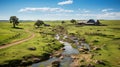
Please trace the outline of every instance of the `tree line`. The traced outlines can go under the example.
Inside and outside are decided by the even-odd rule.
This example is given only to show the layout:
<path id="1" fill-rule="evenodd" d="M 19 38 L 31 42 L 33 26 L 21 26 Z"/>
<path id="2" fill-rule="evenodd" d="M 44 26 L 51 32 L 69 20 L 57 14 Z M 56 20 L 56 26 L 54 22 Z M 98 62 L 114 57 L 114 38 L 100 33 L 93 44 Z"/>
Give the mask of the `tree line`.
<path id="1" fill-rule="evenodd" d="M 11 24 L 12 23 L 13 24 L 13 28 L 16 28 L 16 25 L 20 24 L 19 23 L 19 18 L 18 18 L 15 16 L 11 16 L 9 20 Z M 34 25 L 34 26 L 38 28 L 42 25 L 47 26 L 51 26 L 49 24 L 45 24 L 44 21 L 40 20 L 37 20 Z M 74 19 L 73 18 L 70 22 L 74 24 L 76 24 L 76 20 Z M 65 21 L 61 21 L 62 24 L 67 23 Z"/>
<path id="2" fill-rule="evenodd" d="M 16 28 L 16 25 L 18 25 L 19 24 L 19 18 L 16 17 L 16 16 L 11 16 L 9 20 L 11 24 L 12 23 L 13 24 L 13 28 Z M 45 24 L 44 21 L 41 20 L 37 20 L 34 25 L 36 28 L 39 28 L 40 26 L 44 25 L 44 26 L 51 26 L 49 24 Z M 91 23 L 91 22 L 94 23 L 95 25 L 100 25 L 100 23 L 99 20 L 98 20 L 95 22 L 93 19 L 90 19 L 89 21 L 87 21 L 87 23 Z M 79 24 L 79 23 L 77 23 L 77 21 L 75 19 L 70 20 L 71 23 L 73 24 Z M 61 21 L 61 24 L 67 23 L 65 21 Z M 93 22 L 94 21 L 94 22 Z M 81 23 L 80 23 L 81 24 Z M 84 24 L 85 24 L 85 23 Z"/>

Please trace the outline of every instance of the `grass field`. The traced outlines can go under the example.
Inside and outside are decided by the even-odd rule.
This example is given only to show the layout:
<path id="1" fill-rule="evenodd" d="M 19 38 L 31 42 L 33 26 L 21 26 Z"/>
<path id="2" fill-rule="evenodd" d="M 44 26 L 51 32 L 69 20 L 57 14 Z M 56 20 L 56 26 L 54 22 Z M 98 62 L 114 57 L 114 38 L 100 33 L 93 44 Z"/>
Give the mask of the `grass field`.
<path id="1" fill-rule="evenodd" d="M 26 33 L 24 29 L 25 28 L 17 29 L 12 28 L 11 24 L 6 22 L 1 22 L 0 25 L 0 31 L 1 29 L 0 33 L 0 37 L 1 35 L 0 40 L 0 45 L 7 44 L 5 43 L 14 42 L 12 41 L 23 39 L 25 36 L 26 38 L 29 33 L 25 34 Z M 20 27 L 21 27 L 21 26 L 20 25 Z"/>
<path id="2" fill-rule="evenodd" d="M 24 22 L 20 23 L 19 28 L 22 28 L 20 29 L 16 29 L 12 28 L 12 24 L 5 22 L 1 22 L 0 25 L 0 45 L 5 45 L 3 44 L 9 43 L 14 41 L 19 40 L 26 38 L 31 34 L 27 32 L 24 30 L 28 30 L 34 33 L 35 35 L 36 36 L 32 39 L 26 42 L 24 42 L 20 44 L 3 49 L 0 49 L 0 64 L 2 64 L 9 63 L 5 61 L 17 59 L 22 59 L 23 56 L 33 55 L 37 56 L 41 56 L 45 53 L 49 53 L 55 50 L 55 49 L 59 49 L 62 45 L 56 40 L 55 40 L 53 36 L 49 35 L 41 34 L 38 32 L 42 32 L 54 34 L 58 32 L 52 32 L 51 30 L 54 26 L 61 25 L 65 27 L 68 31 L 68 33 L 74 33 L 78 35 L 80 37 L 84 37 L 86 39 L 87 43 L 93 46 L 101 47 L 101 50 L 100 50 L 96 52 L 92 52 L 95 53 L 94 59 L 101 60 L 105 60 L 108 65 L 104 67 L 119 67 L 120 65 L 120 46 L 120 21 L 118 20 L 101 20 L 100 22 L 103 24 L 107 25 L 105 26 L 77 26 L 73 24 L 72 24 L 68 21 L 67 20 L 65 24 L 61 24 L 60 21 L 50 21 L 44 22 L 51 25 L 51 27 L 46 27 L 42 26 L 41 28 L 36 29 L 33 27 L 34 23 L 35 22 Z M 31 51 L 27 49 L 30 47 L 36 47 L 36 49 L 35 51 Z M 102 67 L 99 65 L 97 65 L 97 67 Z M 48 46 L 49 43 L 52 47 Z M 54 43 L 53 41 L 54 39 Z"/>
<path id="3" fill-rule="evenodd" d="M 46 53 L 50 53 L 55 50 L 60 48 L 62 45 L 50 35 L 47 35 L 47 38 L 45 34 L 41 34 L 38 32 L 42 32 L 51 33 L 50 29 L 49 29 L 50 27 L 43 28 L 39 29 L 36 29 L 33 27 L 34 23 L 32 22 L 26 22 L 20 23 L 19 27 L 24 29 L 15 29 L 11 28 L 11 24 L 6 22 L 1 22 L 0 25 L 3 25 L 0 28 L 2 31 L 0 33 L 2 37 L 0 38 L 1 42 L 6 43 L 7 43 L 20 39 L 18 40 L 23 39 L 29 36 L 31 34 L 29 33 L 28 33 L 25 31 L 26 29 L 34 33 L 35 35 L 36 36 L 32 39 L 26 42 L 19 44 L 18 45 L 9 47 L 4 49 L 0 49 L 0 64 L 4 64 L 8 62 L 5 62 L 5 61 L 17 59 L 22 59 L 23 56 L 35 55 L 36 56 L 42 56 L 42 54 Z M 15 39 L 9 39 L 6 41 L 4 41 L 4 40 L 13 36 L 17 34 L 17 33 L 21 33 L 22 34 L 18 37 L 13 38 Z M 28 50 L 29 47 L 36 47 L 36 50 L 34 51 Z M 10 30 L 15 30 L 11 32 Z M 9 36 L 4 35 L 6 34 Z M 54 42 L 51 41 L 55 40 L 54 41 Z M 52 44 L 53 43 L 55 44 Z M 48 45 L 49 44 L 51 45 Z"/>
<path id="4" fill-rule="evenodd" d="M 112 67 L 119 67 L 120 65 L 120 59 L 119 61 L 120 57 L 120 52 L 119 54 L 120 48 L 120 21 L 118 20 L 109 20 L 107 21 L 101 21 L 101 23 L 106 25 L 108 26 L 77 26 L 77 27 L 72 25 L 70 26 L 68 25 L 64 26 L 68 29 L 69 33 L 72 33 L 79 34 L 79 37 L 83 37 L 86 38 L 87 42 L 92 46 L 97 46 L 103 48 L 99 51 L 93 53 L 96 53 L 94 59 L 100 60 L 104 60 L 109 63 L 107 64 L 110 65 Z M 102 67 L 98 65 L 97 67 Z M 109 67 L 108 65 L 107 67 Z"/>

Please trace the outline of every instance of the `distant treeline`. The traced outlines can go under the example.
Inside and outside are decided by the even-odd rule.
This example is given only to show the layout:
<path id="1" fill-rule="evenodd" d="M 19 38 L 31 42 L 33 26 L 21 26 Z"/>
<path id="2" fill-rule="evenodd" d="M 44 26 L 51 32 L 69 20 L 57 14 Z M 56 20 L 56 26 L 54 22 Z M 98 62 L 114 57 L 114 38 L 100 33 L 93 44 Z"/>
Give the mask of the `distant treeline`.
<path id="1" fill-rule="evenodd" d="M 33 22 L 33 20 L 18 20 L 21 22 Z M 0 22 L 9 22 L 9 20 L 0 20 Z"/>

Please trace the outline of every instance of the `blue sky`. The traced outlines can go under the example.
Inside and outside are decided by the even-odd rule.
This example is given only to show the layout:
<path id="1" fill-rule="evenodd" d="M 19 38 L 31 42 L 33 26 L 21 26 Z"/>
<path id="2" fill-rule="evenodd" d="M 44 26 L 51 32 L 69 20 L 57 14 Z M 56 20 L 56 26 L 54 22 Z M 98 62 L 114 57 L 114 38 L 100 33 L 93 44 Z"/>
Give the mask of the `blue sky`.
<path id="1" fill-rule="evenodd" d="M 8 20 L 10 16 L 16 16 L 21 20 L 39 20 L 37 19 L 44 20 L 64 20 L 77 19 L 81 20 L 82 19 L 108 19 L 113 20 L 115 19 L 120 20 L 120 0 L 0 0 L 0 20 Z"/>

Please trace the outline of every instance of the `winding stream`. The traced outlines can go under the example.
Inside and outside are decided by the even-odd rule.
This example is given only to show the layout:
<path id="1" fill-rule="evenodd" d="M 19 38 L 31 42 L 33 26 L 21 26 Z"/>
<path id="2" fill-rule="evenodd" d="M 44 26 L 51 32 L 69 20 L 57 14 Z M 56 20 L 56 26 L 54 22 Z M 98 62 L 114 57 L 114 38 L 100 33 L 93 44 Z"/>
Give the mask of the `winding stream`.
<path id="1" fill-rule="evenodd" d="M 45 61 L 44 61 L 37 63 L 33 64 L 32 67 L 39 67 L 41 66 L 45 67 L 49 66 L 52 62 L 59 60 L 60 62 L 60 67 L 70 67 L 70 63 L 71 65 L 73 58 L 72 60 L 71 55 L 75 54 L 79 54 L 79 53 L 78 49 L 73 48 L 70 43 L 61 41 L 59 40 L 60 38 L 61 37 L 57 34 L 55 38 L 56 39 L 60 41 L 60 43 L 63 43 L 64 45 L 64 49 L 66 49 L 62 52 L 62 56 L 64 56 L 64 58 L 62 59 L 55 57 L 53 57 Z M 90 51 L 89 45 L 85 43 L 80 44 L 86 46 Z M 76 40 L 75 42 L 77 43 L 79 41 Z M 79 48 L 80 48 L 80 46 L 76 46 Z M 67 36 L 63 37 L 63 38 L 67 38 L 65 37 Z"/>

